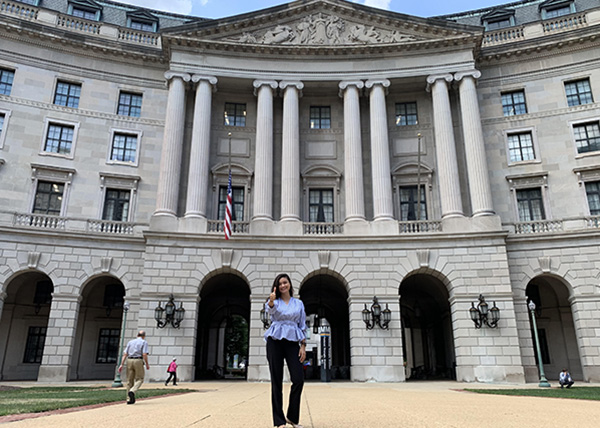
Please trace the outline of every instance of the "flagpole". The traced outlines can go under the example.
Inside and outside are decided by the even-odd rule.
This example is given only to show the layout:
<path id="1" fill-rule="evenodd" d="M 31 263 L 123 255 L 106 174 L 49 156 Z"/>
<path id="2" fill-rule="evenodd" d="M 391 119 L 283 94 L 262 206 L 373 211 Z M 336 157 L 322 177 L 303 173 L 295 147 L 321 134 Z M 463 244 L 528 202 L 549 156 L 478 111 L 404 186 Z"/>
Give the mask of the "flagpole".
<path id="1" fill-rule="evenodd" d="M 421 200 L 420 175 L 421 150 L 421 133 L 417 134 L 418 139 L 418 143 L 417 164 L 417 213 L 416 220 L 418 221 L 420 220 L 421 212 Z"/>
<path id="2" fill-rule="evenodd" d="M 233 229 L 232 212 L 233 209 L 232 204 L 232 194 L 231 196 L 232 188 L 231 165 L 231 131 L 228 134 L 228 180 L 226 202 L 226 208 L 224 226 L 225 239 L 228 240 L 231 234 Z"/>

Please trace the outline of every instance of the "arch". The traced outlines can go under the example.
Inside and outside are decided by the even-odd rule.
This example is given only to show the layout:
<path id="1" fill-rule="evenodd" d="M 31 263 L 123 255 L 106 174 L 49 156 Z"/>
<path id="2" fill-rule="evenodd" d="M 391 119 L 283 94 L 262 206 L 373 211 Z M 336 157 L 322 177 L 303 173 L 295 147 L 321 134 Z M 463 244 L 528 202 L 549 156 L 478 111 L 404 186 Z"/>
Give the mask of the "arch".
<path id="1" fill-rule="evenodd" d="M 245 275 L 240 271 L 236 269 L 229 267 L 220 267 L 222 268 L 217 268 L 207 273 L 201 280 L 198 287 L 197 294 L 201 296 L 205 285 L 216 277 L 222 275 L 226 274 L 230 274 L 238 277 L 242 280 L 247 284 L 250 284 L 250 282 L 246 275 Z M 250 291 L 251 295 L 251 287 L 248 287 Z"/>
<path id="2" fill-rule="evenodd" d="M 421 268 L 413 271 L 405 277 L 398 288 L 400 298 L 402 337 L 407 380 L 442 379 L 456 379 L 456 359 L 453 333 L 452 316 L 450 304 L 450 293 L 451 289 L 449 279 L 439 272 L 429 268 Z"/>
<path id="3" fill-rule="evenodd" d="M 325 275 L 330 276 L 334 278 L 339 281 L 344 288 L 347 294 L 350 295 L 350 287 L 348 282 L 345 277 L 338 272 L 334 270 L 327 268 L 320 268 L 309 273 L 305 275 L 299 286 L 297 287 L 297 291 L 299 294 L 301 289 L 307 281 L 316 276 L 321 275 Z"/>

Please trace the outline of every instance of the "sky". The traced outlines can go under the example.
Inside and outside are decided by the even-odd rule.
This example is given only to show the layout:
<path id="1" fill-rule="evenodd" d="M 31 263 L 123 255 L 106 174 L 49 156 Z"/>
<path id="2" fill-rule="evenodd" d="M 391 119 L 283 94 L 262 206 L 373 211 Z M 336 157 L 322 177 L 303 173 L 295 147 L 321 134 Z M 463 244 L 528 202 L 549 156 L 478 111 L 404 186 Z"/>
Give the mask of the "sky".
<path id="1" fill-rule="evenodd" d="M 137 5 L 152 9 L 206 18 L 221 18 L 259 10 L 291 2 L 283 0 L 161 0 L 115 0 L 122 3 Z M 419 0 L 415 1 L 401 0 L 352 0 L 358 3 L 399 13 L 423 17 L 428 17 L 462 12 L 510 3 L 510 0 Z"/>

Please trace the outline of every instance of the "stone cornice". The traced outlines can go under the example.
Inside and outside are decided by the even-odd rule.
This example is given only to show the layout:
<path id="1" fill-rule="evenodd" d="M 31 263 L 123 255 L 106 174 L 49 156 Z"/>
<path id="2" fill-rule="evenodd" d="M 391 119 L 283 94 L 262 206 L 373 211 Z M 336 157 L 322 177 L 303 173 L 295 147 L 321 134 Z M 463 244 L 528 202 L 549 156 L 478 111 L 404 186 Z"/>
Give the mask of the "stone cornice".
<path id="1" fill-rule="evenodd" d="M 132 127 L 142 124 L 144 125 L 164 127 L 164 121 L 160 120 L 155 120 L 125 116 L 89 110 L 79 109 L 75 109 L 67 107 L 25 99 L 12 97 L 13 96 L 0 95 L 0 101 L 12 104 L 27 106 L 49 111 L 69 113 L 77 115 L 79 117 L 85 116 L 86 117 L 98 118 L 131 124 Z"/>
<path id="2" fill-rule="evenodd" d="M 502 116 L 490 118 L 482 118 L 482 124 L 484 125 L 503 124 L 508 125 L 512 128 L 519 126 L 527 126 L 534 119 L 546 118 L 555 116 L 557 117 L 561 117 L 566 114 L 572 114 L 578 112 L 590 112 L 597 113 L 600 108 L 600 103 L 591 103 L 588 104 L 560 109 L 549 110 L 535 113 L 529 113 L 521 115 L 509 116 Z"/>

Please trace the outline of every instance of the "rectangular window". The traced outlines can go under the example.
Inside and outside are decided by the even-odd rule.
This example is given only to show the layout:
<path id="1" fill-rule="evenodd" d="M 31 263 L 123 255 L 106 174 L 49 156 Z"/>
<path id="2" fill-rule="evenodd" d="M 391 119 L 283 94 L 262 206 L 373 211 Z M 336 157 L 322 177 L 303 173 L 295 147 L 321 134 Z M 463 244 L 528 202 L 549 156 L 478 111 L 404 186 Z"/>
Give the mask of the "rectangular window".
<path id="1" fill-rule="evenodd" d="M 53 124 L 49 124 L 44 150 L 45 152 L 69 155 L 71 152 L 75 128 L 73 126 L 58 124 Z"/>
<path id="2" fill-rule="evenodd" d="M 23 363 L 32 363 L 37 364 L 41 363 L 42 359 L 46 335 L 46 327 L 29 327 Z"/>
<path id="3" fill-rule="evenodd" d="M 567 6 L 562 6 L 550 9 L 546 9 L 545 13 L 545 17 L 548 19 L 554 18 L 570 14 L 571 13 L 571 9 L 570 5 L 565 5 Z"/>
<path id="4" fill-rule="evenodd" d="M 54 104 L 64 106 L 75 108 L 78 108 L 81 90 L 81 85 L 62 81 L 58 81 L 54 100 Z"/>
<path id="5" fill-rule="evenodd" d="M 537 188 L 535 189 L 524 189 L 516 190 L 517 204 L 518 208 L 519 220 L 523 222 L 541 220 L 545 219 L 545 216 L 541 189 Z"/>
<path id="6" fill-rule="evenodd" d="M 82 9 L 84 8 L 73 7 L 72 12 L 72 16 L 90 20 L 96 20 L 97 12 L 92 10 Z"/>
<path id="7" fill-rule="evenodd" d="M 22 3 L 23 3 L 36 6 L 38 5 L 38 1 L 40 0 L 17 0 L 20 1 Z"/>
<path id="8" fill-rule="evenodd" d="M 10 95 L 12 87 L 14 76 L 14 71 L 9 70 L 5 69 L 0 69 L 0 94 L 5 95 Z"/>
<path id="9" fill-rule="evenodd" d="M 417 185 L 411 186 L 400 186 L 400 220 L 404 221 L 427 220 L 427 211 L 425 190 L 425 186 L 421 184 L 420 197 L 420 215 L 417 219 L 418 202 L 419 196 L 417 190 Z"/>
<path id="10" fill-rule="evenodd" d="M 113 136 L 113 141 L 110 160 L 114 161 L 135 163 L 136 159 L 137 143 L 138 135 L 132 134 L 115 133 Z"/>
<path id="11" fill-rule="evenodd" d="M 510 162 L 518 162 L 532 160 L 536 159 L 533 145 L 532 132 L 523 132 L 525 133 L 510 134 L 507 136 Z"/>
<path id="12" fill-rule="evenodd" d="M 503 112 L 504 116 L 509 116 L 525 114 L 527 113 L 525 98 L 525 94 L 524 90 L 515 91 L 501 94 Z"/>
<path id="13" fill-rule="evenodd" d="M 140 117 L 141 113 L 142 95 L 126 92 L 121 92 L 119 96 L 119 101 L 117 114 L 120 115 L 135 117 Z"/>
<path id="14" fill-rule="evenodd" d="M 224 120 L 224 124 L 227 126 L 233 126 L 244 127 L 246 124 L 246 103 L 225 103 Z"/>
<path id="15" fill-rule="evenodd" d="M 311 189 L 309 192 L 309 222 L 331 223 L 334 222 L 334 194 L 333 189 Z"/>
<path id="16" fill-rule="evenodd" d="M 113 364 L 117 362 L 119 349 L 120 329 L 105 328 L 101 328 L 99 334 L 98 346 L 97 350 L 96 363 L 103 364 L 101 363 Z"/>
<path id="17" fill-rule="evenodd" d="M 244 221 L 244 187 L 232 187 L 232 221 Z M 219 190 L 218 220 L 225 220 L 225 215 L 227 199 L 227 186 L 221 186 Z"/>
<path id="18" fill-rule="evenodd" d="M 500 19 L 492 21 L 486 21 L 485 24 L 486 30 L 492 30 L 504 28 L 511 26 L 511 22 L 510 18 L 506 18 L 504 19 Z"/>
<path id="19" fill-rule="evenodd" d="M 102 220 L 119 221 L 124 222 L 128 221 L 131 191 L 130 190 L 106 189 L 105 200 Z"/>
<path id="20" fill-rule="evenodd" d="M 586 182 L 585 186 L 590 214 L 594 216 L 600 215 L 600 182 Z"/>
<path id="21" fill-rule="evenodd" d="M 396 126 L 400 126 L 415 125 L 418 123 L 417 110 L 417 106 L 416 102 L 409 102 L 407 103 L 396 103 L 395 107 L 396 111 Z"/>
<path id="22" fill-rule="evenodd" d="M 137 30 L 149 32 L 154 32 L 154 25 L 155 24 L 137 20 L 131 20 L 130 28 Z"/>
<path id="23" fill-rule="evenodd" d="M 38 214 L 60 215 L 64 191 L 64 184 L 60 183 L 55 183 L 43 181 L 39 181 L 37 185 L 36 193 L 34 202 L 33 213 Z"/>
<path id="24" fill-rule="evenodd" d="M 331 110 L 329 106 L 310 106 L 310 129 L 331 129 Z"/>
<path id="25" fill-rule="evenodd" d="M 576 145 L 578 153 L 583 153 L 596 151 L 600 150 L 600 122 L 591 122 L 582 124 L 574 125 L 573 128 Z"/>
<path id="26" fill-rule="evenodd" d="M 567 98 L 568 106 L 574 106 L 592 103 L 593 101 L 589 78 L 579 80 L 565 83 L 565 89 Z"/>

